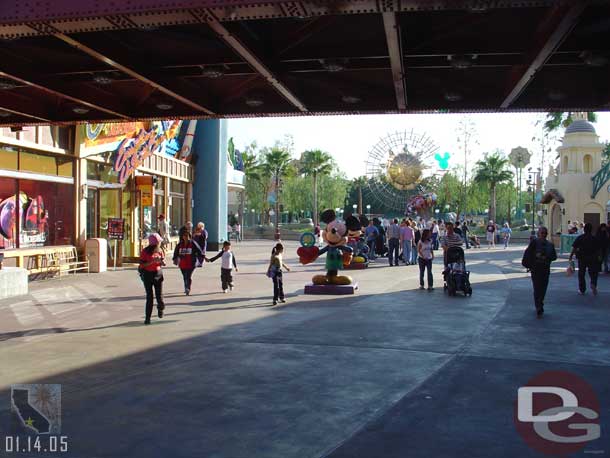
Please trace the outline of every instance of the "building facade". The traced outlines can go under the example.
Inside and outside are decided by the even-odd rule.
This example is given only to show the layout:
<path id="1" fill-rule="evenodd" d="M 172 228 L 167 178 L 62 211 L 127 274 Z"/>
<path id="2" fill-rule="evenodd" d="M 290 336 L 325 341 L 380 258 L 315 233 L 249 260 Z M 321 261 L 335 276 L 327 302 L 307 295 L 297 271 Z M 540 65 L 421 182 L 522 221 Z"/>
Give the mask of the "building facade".
<path id="1" fill-rule="evenodd" d="M 604 146 L 600 141 L 593 125 L 586 120 L 584 114 L 577 114 L 573 123 L 566 129 L 561 145 L 557 150 L 559 157 L 559 164 L 555 167 L 551 167 L 546 180 L 545 193 L 542 198 L 541 203 L 548 205 L 546 212 L 546 222 L 551 234 L 566 233 L 568 221 L 573 222 L 591 223 L 595 229 L 602 223 L 607 223 L 610 216 L 610 190 L 606 184 L 598 190 L 594 189 L 593 178 L 602 168 L 602 154 Z"/>
<path id="2" fill-rule="evenodd" d="M 149 234 L 157 229 L 158 215 L 165 215 L 170 227 L 170 236 L 176 241 L 179 228 L 192 218 L 193 196 L 192 142 L 197 121 L 164 121 L 108 124 L 90 124 L 67 127 L 38 126 L 25 128 L 16 132 L 8 128 L 0 129 L 0 249 L 4 255 L 6 264 L 29 268 L 30 260 L 51 247 L 72 246 L 82 248 L 86 240 L 92 238 L 108 238 L 109 221 L 122 218 L 124 230 L 123 241 L 109 243 L 116 251 L 117 265 L 123 260 L 137 257 Z M 115 250 L 108 250 L 109 264 L 114 262 Z"/>

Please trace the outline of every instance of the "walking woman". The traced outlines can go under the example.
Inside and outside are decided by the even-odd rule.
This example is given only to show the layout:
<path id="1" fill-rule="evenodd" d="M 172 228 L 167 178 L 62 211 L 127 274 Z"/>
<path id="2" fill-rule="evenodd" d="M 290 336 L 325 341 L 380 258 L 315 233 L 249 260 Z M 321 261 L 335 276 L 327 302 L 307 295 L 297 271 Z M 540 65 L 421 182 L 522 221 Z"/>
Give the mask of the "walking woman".
<path id="1" fill-rule="evenodd" d="M 162 268 L 165 264 L 165 254 L 161 247 L 162 238 L 159 234 L 153 233 L 148 237 L 149 245 L 141 251 L 139 263 L 139 270 L 146 292 L 145 325 L 151 324 L 151 318 L 153 307 L 153 287 L 157 302 L 158 317 L 162 319 L 165 307 L 162 294 L 162 289 L 163 277 Z"/>
<path id="2" fill-rule="evenodd" d="M 427 277 L 428 291 L 433 291 L 433 286 L 432 263 L 434 256 L 433 243 L 430 229 L 424 229 L 420 240 L 417 245 L 417 253 L 418 253 L 420 288 L 422 291 L 424 288 L 424 272 L 427 268 Z"/>
<path id="3" fill-rule="evenodd" d="M 202 259 L 202 253 L 198 244 L 193 240 L 190 232 L 186 228 L 182 228 L 180 232 L 180 241 L 174 250 L 173 259 L 174 264 L 180 268 L 183 278 L 185 295 L 189 295 L 191 290 L 192 280 L 192 275 L 195 269 L 198 260 Z"/>
<path id="4" fill-rule="evenodd" d="M 283 256 L 284 246 L 278 242 L 272 250 L 271 257 L 268 269 L 268 276 L 272 277 L 273 285 L 273 305 L 277 304 L 278 300 L 283 303 L 286 302 L 284 297 L 283 284 L 282 267 L 289 271 L 291 269 L 283 263 Z"/>

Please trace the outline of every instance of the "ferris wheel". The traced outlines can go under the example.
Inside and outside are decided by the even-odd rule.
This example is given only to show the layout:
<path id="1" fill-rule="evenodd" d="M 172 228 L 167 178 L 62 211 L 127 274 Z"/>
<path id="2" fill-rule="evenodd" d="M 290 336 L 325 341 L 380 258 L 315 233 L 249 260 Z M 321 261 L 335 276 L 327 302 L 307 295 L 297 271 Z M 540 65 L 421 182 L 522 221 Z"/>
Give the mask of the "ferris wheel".
<path id="1" fill-rule="evenodd" d="M 368 179 L 369 193 L 374 200 L 388 208 L 401 212 L 405 210 L 410 198 L 420 190 L 420 184 L 424 176 L 425 169 L 433 166 L 433 158 L 439 149 L 431 138 L 425 133 L 419 133 L 412 129 L 399 132 L 394 132 L 382 138 L 369 151 L 366 163 L 366 175 Z"/>

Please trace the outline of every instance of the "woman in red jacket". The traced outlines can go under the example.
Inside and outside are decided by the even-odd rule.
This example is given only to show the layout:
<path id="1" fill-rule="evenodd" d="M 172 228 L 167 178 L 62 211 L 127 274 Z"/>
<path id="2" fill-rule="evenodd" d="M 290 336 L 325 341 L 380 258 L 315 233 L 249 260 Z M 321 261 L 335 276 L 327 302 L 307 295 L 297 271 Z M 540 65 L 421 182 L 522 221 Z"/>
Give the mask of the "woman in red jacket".
<path id="1" fill-rule="evenodd" d="M 165 254 L 160 245 L 162 238 L 156 233 L 150 235 L 148 239 L 149 245 L 141 251 L 139 270 L 146 292 L 146 313 L 145 324 L 149 325 L 153 307 L 153 287 L 157 301 L 158 317 L 163 318 L 163 311 L 165 307 L 162 295 L 162 289 L 163 277 L 162 268 L 165 264 Z"/>
<path id="2" fill-rule="evenodd" d="M 202 259 L 203 255 L 200 247 L 192 238 L 192 233 L 185 228 L 180 229 L 180 241 L 174 250 L 173 261 L 181 270 L 183 276 L 185 293 L 188 297 L 190 293 L 192 281 L 192 275 L 198 259 Z"/>

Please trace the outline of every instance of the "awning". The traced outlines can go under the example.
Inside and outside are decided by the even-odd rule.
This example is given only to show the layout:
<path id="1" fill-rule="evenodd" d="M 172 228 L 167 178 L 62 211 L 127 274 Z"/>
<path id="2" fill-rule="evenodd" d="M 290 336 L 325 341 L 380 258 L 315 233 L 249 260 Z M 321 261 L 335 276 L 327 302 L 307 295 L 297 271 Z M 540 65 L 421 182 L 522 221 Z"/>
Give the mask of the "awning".
<path id="1" fill-rule="evenodd" d="M 559 192 L 557 189 L 551 189 L 545 193 L 542 197 L 540 201 L 540 203 L 545 204 L 549 204 L 553 200 L 554 200 L 559 203 L 565 203 L 565 199 L 563 197 Z"/>

